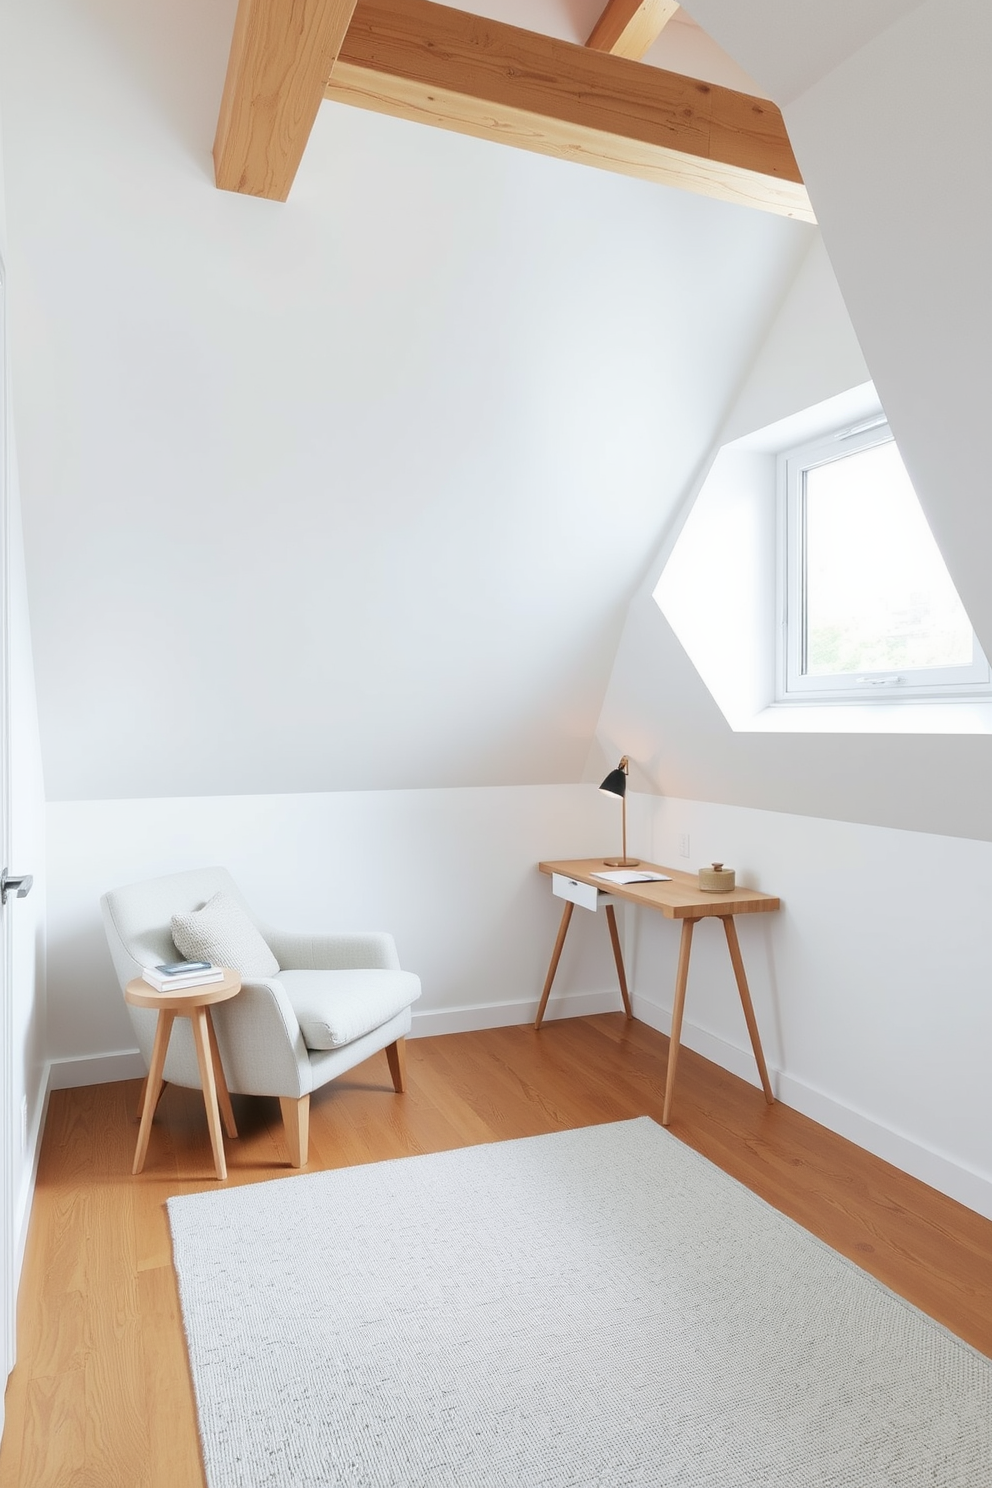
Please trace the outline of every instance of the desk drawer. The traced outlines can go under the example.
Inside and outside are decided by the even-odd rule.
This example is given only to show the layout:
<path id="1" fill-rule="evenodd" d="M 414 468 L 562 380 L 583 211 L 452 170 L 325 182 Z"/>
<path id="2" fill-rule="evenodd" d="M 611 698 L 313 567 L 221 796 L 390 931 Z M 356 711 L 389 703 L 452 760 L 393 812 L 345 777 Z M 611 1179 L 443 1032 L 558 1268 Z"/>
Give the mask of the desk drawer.
<path id="1" fill-rule="evenodd" d="M 554 895 L 570 901 L 580 906 L 593 911 L 597 909 L 600 892 L 597 887 L 579 882 L 562 874 L 554 873 L 552 877 L 552 887 Z"/>

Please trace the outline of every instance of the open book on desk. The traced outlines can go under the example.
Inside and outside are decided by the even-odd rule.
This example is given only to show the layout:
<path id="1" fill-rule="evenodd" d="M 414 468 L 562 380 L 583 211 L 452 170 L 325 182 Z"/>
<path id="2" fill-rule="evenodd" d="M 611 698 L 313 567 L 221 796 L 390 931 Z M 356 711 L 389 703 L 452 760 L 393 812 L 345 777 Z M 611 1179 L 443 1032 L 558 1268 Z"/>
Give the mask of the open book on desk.
<path id="1" fill-rule="evenodd" d="M 598 880 L 602 880 L 615 885 L 626 885 L 645 882 L 666 881 L 671 881 L 671 876 L 657 872 L 645 870 L 632 870 L 620 869 L 615 871 L 601 872 L 593 872 L 590 876 Z"/>

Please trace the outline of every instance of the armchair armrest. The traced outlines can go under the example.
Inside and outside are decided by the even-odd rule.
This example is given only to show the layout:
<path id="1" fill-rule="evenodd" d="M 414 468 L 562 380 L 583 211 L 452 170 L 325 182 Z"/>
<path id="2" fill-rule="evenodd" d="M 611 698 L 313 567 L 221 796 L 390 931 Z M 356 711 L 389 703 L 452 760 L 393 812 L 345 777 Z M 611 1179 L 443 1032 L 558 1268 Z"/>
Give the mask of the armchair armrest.
<path id="1" fill-rule="evenodd" d="M 265 929 L 264 934 L 282 970 L 342 970 L 365 969 L 400 970 L 400 965 L 393 936 L 386 932 L 299 933 Z"/>
<path id="2" fill-rule="evenodd" d="M 212 1009 L 214 1027 L 230 1091 L 298 1098 L 311 1089 L 310 1059 L 294 1012 L 285 991 L 277 977 L 244 982 L 237 997 Z"/>

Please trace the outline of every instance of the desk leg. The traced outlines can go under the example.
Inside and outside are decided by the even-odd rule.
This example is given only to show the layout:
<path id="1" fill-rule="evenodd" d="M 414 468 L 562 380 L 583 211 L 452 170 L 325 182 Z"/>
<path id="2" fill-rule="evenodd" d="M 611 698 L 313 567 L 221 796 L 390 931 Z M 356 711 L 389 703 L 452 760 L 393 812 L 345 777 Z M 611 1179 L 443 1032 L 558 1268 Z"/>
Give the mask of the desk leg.
<path id="1" fill-rule="evenodd" d="M 142 1171 L 147 1152 L 152 1122 L 162 1087 L 162 1075 L 172 1027 L 176 1015 L 173 1011 L 162 1009 L 158 1015 L 150 1066 L 144 1089 L 144 1099 L 138 1138 L 132 1170 L 134 1176 Z"/>
<path id="2" fill-rule="evenodd" d="M 677 1060 L 679 1051 L 692 939 L 695 920 L 687 918 L 682 921 L 681 943 L 674 1000 L 662 1121 L 663 1127 L 670 1124 L 674 1092 Z"/>
<path id="3" fill-rule="evenodd" d="M 232 1107 L 217 1043 L 215 1030 L 212 1016 L 208 1012 L 207 1019 L 208 1035 L 220 1110 L 224 1123 L 224 1127 L 228 1137 L 237 1138 L 238 1134 Z"/>
<path id="4" fill-rule="evenodd" d="M 226 1179 L 227 1171 L 209 1035 L 209 1023 L 207 1007 L 198 1007 L 191 1010 L 190 1014 L 207 1117 L 217 1176 L 221 1180 Z"/>
<path id="5" fill-rule="evenodd" d="M 541 1028 L 552 985 L 555 977 L 571 917 L 574 909 L 574 903 L 566 900 L 555 945 L 534 1026 L 537 1031 Z"/>
<path id="6" fill-rule="evenodd" d="M 722 917 L 731 959 L 747 1026 L 765 1098 L 768 1104 L 774 1104 L 774 1098 L 765 1062 L 739 945 L 735 922 L 732 915 Z"/>
<path id="7" fill-rule="evenodd" d="M 615 909 L 612 904 L 606 904 L 606 913 L 622 998 L 626 1016 L 629 1021 L 633 1018 L 616 920 Z"/>

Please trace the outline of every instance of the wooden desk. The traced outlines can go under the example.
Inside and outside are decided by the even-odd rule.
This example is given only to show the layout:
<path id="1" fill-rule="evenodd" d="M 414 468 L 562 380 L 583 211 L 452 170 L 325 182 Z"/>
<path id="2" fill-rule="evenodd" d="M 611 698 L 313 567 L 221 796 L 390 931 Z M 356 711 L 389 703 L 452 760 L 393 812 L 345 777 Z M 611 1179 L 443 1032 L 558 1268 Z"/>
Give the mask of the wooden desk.
<path id="1" fill-rule="evenodd" d="M 567 897 L 535 1023 L 540 1030 L 575 903 L 590 905 L 578 886 L 597 889 L 601 894 L 662 913 L 665 917 L 682 923 L 662 1121 L 663 1126 L 670 1123 L 694 925 L 702 918 L 718 918 L 722 921 L 742 1006 L 766 1102 L 774 1102 L 742 959 L 735 922 L 735 915 L 774 912 L 780 908 L 780 899 L 759 891 L 739 888 L 727 893 L 704 892 L 698 888 L 696 875 L 642 861 L 641 869 L 668 874 L 671 880 L 626 885 L 606 884 L 592 874 L 611 871 L 603 859 L 540 862 L 540 871 L 548 875 L 560 875 L 576 888 L 563 887 L 576 898 Z M 632 1014 L 613 905 L 605 905 L 622 998 L 628 1019 Z"/>
<path id="2" fill-rule="evenodd" d="M 238 1135 L 209 1010 L 210 1006 L 234 997 L 241 989 L 240 976 L 227 969 L 223 980 L 160 993 L 141 978 L 133 979 L 125 988 L 125 1000 L 134 1006 L 158 1010 L 158 1017 L 149 1072 L 144 1086 L 140 1111 L 141 1121 L 132 1172 L 136 1175 L 142 1171 L 148 1147 L 153 1116 L 163 1088 L 162 1075 L 173 1024 L 177 1016 L 190 1016 L 217 1176 L 226 1180 L 227 1172 L 220 1118 L 222 1112 L 227 1133 L 232 1139 Z"/>

